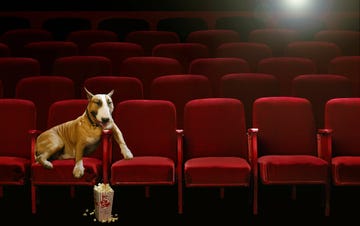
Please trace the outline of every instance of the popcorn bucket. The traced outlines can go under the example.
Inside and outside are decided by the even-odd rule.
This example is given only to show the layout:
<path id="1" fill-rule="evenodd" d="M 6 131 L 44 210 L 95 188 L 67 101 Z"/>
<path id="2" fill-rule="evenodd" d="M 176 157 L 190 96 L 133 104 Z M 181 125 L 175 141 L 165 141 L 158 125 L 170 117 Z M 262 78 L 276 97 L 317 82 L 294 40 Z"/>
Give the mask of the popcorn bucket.
<path id="1" fill-rule="evenodd" d="M 94 185 L 94 196 L 95 212 L 95 216 L 97 220 L 101 222 L 105 222 L 109 221 L 112 217 L 112 208 L 114 192 L 110 185 L 108 184 L 99 183 L 98 185 Z"/>

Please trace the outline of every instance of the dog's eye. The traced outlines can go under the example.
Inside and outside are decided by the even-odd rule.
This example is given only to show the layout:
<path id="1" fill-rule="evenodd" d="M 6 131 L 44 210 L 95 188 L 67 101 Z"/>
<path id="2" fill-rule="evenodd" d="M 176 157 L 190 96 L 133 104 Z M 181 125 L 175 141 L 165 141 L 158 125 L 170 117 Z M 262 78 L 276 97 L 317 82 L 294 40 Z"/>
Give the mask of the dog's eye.
<path id="1" fill-rule="evenodd" d="M 94 103 L 99 106 L 101 106 L 101 101 L 97 100 L 95 100 Z"/>
<path id="2" fill-rule="evenodd" d="M 112 101 L 108 100 L 107 103 L 109 105 L 113 104 L 112 103 Z"/>

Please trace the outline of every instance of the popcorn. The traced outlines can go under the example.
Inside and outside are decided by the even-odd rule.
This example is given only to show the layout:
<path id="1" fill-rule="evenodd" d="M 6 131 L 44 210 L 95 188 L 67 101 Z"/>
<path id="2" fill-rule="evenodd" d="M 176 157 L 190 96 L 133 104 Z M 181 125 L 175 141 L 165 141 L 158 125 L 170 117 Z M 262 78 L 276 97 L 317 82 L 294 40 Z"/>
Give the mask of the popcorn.
<path id="1" fill-rule="evenodd" d="M 94 185 L 94 199 L 95 209 L 94 213 L 95 213 L 96 220 L 100 222 L 113 222 L 118 219 L 117 218 L 112 216 L 112 208 L 114 192 L 110 185 L 108 184 L 99 183 L 98 185 Z"/>

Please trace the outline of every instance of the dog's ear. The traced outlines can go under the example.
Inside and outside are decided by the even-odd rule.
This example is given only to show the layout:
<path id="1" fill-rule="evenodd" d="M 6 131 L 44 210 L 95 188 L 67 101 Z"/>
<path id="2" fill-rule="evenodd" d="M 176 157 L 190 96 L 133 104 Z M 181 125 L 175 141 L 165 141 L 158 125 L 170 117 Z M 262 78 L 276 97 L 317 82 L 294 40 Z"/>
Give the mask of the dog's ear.
<path id="1" fill-rule="evenodd" d="M 113 95 L 114 91 L 115 90 L 111 90 L 107 95 L 111 97 Z"/>
<path id="2" fill-rule="evenodd" d="M 91 92 L 86 89 L 86 87 L 84 87 L 84 89 L 86 93 L 87 97 L 89 100 L 94 96 Z"/>

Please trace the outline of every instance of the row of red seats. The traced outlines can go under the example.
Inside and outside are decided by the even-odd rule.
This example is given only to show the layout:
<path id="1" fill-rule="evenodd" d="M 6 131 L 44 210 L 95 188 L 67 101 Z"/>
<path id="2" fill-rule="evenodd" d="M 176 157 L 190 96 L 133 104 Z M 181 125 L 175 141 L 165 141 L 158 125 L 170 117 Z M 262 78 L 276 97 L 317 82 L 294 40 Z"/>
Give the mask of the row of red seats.
<path id="1" fill-rule="evenodd" d="M 115 103 L 130 99 L 164 99 L 172 101 L 177 106 L 178 127 L 182 129 L 183 108 L 187 101 L 194 99 L 212 97 L 231 97 L 243 101 L 247 118 L 247 126 L 251 126 L 252 105 L 255 99 L 265 96 L 297 96 L 307 98 L 312 102 L 318 127 L 322 127 L 324 106 L 327 100 L 337 97 L 358 97 L 359 83 L 358 76 L 354 78 L 339 74 L 316 74 L 312 71 L 301 65 L 297 65 L 302 71 L 298 73 L 294 73 L 290 66 L 279 74 L 271 73 L 231 72 L 220 74 L 209 64 L 208 73 L 195 73 L 191 74 L 169 73 L 149 78 L 145 78 L 147 83 L 143 83 L 144 78 L 127 76 L 106 76 L 102 75 L 85 77 L 76 83 L 73 79 L 65 76 L 28 76 L 20 79 L 16 82 L 13 97 L 32 100 L 36 104 L 38 112 L 38 128 L 45 128 L 48 109 L 53 102 L 63 99 L 86 98 L 83 86 L 95 93 L 107 93 L 114 89 L 113 99 Z M 0 93 L 7 86 L 0 82 Z M 222 67 L 229 68 L 225 61 L 220 61 Z M 354 71 L 353 77 L 357 75 L 358 71 Z M 273 67 L 277 69 L 285 69 L 281 67 Z M 359 63 L 356 68 L 359 69 Z"/>
<path id="2" fill-rule="evenodd" d="M 360 142 L 358 130 L 360 123 L 360 98 L 336 98 L 327 102 L 324 115 L 325 124 L 323 129 L 317 131 L 310 101 L 304 98 L 294 97 L 263 97 L 254 101 L 253 126 L 246 130 L 244 106 L 241 101 L 231 98 L 210 98 L 191 100 L 185 106 L 183 131 L 176 128 L 176 107 L 168 100 L 129 100 L 117 103 L 113 114 L 115 121 L 121 129 L 128 146 L 135 156 L 132 160 L 122 160 L 119 147 L 111 142 L 111 133 L 104 131 L 102 146 L 92 155 L 84 158 L 85 175 L 79 179 L 74 179 L 72 174 L 73 160 L 53 160 L 53 170 L 46 169 L 34 161 L 34 148 L 35 132 L 30 140 L 28 133 L 36 128 L 36 108 L 32 101 L 17 99 L 0 99 L 2 121 L 0 128 L 4 133 L 0 138 L 1 144 L 0 153 L 0 195 L 3 196 L 3 186 L 31 184 L 32 213 L 37 213 L 37 207 L 41 202 L 38 195 L 39 187 L 46 185 L 70 186 L 74 197 L 75 186 L 93 186 L 100 182 L 110 183 L 111 186 L 145 186 L 145 195 L 150 196 L 150 186 L 177 186 L 178 213 L 183 213 L 184 209 L 183 199 L 184 189 L 207 187 L 219 187 L 222 199 L 226 187 L 248 187 L 253 215 L 258 214 L 259 190 L 259 182 L 263 185 L 289 185 L 293 188 L 292 197 L 296 199 L 296 187 L 305 184 L 318 185 L 322 188 L 320 194 L 324 196 L 322 206 L 326 216 L 330 216 L 330 202 L 332 186 L 360 186 L 359 175 L 360 157 L 359 148 Z M 84 99 L 58 101 L 51 106 L 48 123 L 49 127 L 72 119 L 83 113 L 88 101 Z"/>
<path id="3" fill-rule="evenodd" d="M 199 50 L 207 50 L 203 47 L 195 44 L 160 44 L 157 49 L 158 56 L 147 56 L 139 55 L 141 48 L 132 43 L 110 42 L 93 44 L 93 54 L 86 56 L 74 55 L 77 47 L 71 42 L 59 43 L 39 42 L 29 44 L 32 50 L 28 57 L 0 57 L 1 79 L 9 90 L 14 90 L 14 83 L 21 77 L 32 75 L 57 75 L 71 77 L 76 83 L 76 88 L 80 85 L 84 77 L 99 75 L 112 75 L 140 77 L 144 84 L 146 90 L 148 90 L 149 84 L 153 78 L 161 75 L 181 73 L 203 74 L 209 77 L 215 87 L 219 77 L 225 74 L 239 72 L 257 72 L 275 74 L 292 73 L 296 74 L 313 73 L 336 73 L 348 75 L 356 84 L 358 56 L 341 56 L 336 46 L 326 42 L 296 42 L 290 43 L 287 49 L 289 53 L 287 57 L 273 57 L 267 45 L 256 43 L 226 43 L 219 47 L 218 57 L 203 57 Z M 346 64 L 354 66 L 347 68 L 340 65 L 340 69 L 333 69 L 334 65 Z M 11 91 L 5 91 L 6 96 L 11 96 Z"/>
<path id="4" fill-rule="evenodd" d="M 143 49 L 145 55 L 154 55 L 154 47 L 159 44 L 170 43 L 200 43 L 205 45 L 208 49 L 207 55 L 212 57 L 217 56 L 216 50 L 222 43 L 237 42 L 244 42 L 259 43 L 268 45 L 271 50 L 273 56 L 282 56 L 286 54 L 285 49 L 290 42 L 299 41 L 326 41 L 336 44 L 340 49 L 342 55 L 359 55 L 359 45 L 360 31 L 338 30 L 321 30 L 317 32 L 309 39 L 302 39 L 298 30 L 292 29 L 268 28 L 250 30 L 247 40 L 243 41 L 241 36 L 238 32 L 228 29 L 210 29 L 193 31 L 189 33 L 183 42 L 176 32 L 171 31 L 143 30 L 128 32 L 123 41 L 120 41 L 116 33 L 108 30 L 86 30 L 74 31 L 68 34 L 64 41 L 71 41 L 78 45 L 78 54 L 85 55 L 92 53 L 88 49 L 91 44 L 98 42 L 129 42 L 139 44 Z M 15 29 L 6 32 L 0 36 L 0 42 L 9 46 L 12 56 L 23 56 L 27 54 L 23 47 L 30 42 L 49 41 L 56 41 L 50 31 L 42 29 Z M 3 50 L 4 54 L 10 51 Z"/>

